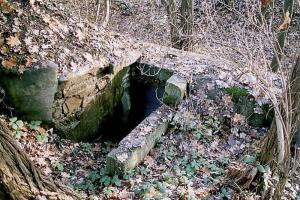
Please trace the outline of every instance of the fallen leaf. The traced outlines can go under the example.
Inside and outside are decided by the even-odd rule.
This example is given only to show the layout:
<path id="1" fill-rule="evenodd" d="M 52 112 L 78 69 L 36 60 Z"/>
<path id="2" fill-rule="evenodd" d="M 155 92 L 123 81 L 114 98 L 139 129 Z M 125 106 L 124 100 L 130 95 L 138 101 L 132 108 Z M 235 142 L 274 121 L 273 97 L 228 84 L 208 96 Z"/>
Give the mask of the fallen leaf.
<path id="1" fill-rule="evenodd" d="M 16 58 L 12 58 L 14 57 L 7 59 L 9 60 L 4 60 L 3 59 L 2 64 L 5 68 L 10 69 L 16 66 L 17 65 L 17 61 Z"/>
<path id="2" fill-rule="evenodd" d="M 18 70 L 18 71 L 21 75 L 25 70 L 25 65 L 19 65 Z"/>
<path id="3" fill-rule="evenodd" d="M 91 54 L 87 53 L 86 52 L 83 56 L 88 62 L 92 62 L 93 60 L 93 58 Z"/>
<path id="4" fill-rule="evenodd" d="M 265 7 L 269 5 L 272 1 L 273 0 L 261 0 L 262 7 Z"/>
<path id="5" fill-rule="evenodd" d="M 37 45 L 32 45 L 34 46 L 30 46 L 29 45 L 28 50 L 31 54 L 36 53 L 40 52 L 39 51 L 39 46 Z"/>
<path id="6" fill-rule="evenodd" d="M 25 64 L 26 67 L 32 64 L 32 60 L 33 62 L 32 58 L 28 57 L 24 60 L 26 61 Z"/>
<path id="7" fill-rule="evenodd" d="M 280 32 L 282 30 L 283 30 L 287 29 L 291 21 L 290 16 L 290 14 L 288 10 L 285 14 L 283 22 L 279 27 Z"/>
<path id="8" fill-rule="evenodd" d="M 10 36 L 10 37 L 5 40 L 7 40 L 7 44 L 12 47 L 14 47 L 20 45 L 21 43 L 17 35 L 15 36 Z"/>
<path id="9" fill-rule="evenodd" d="M 225 95 L 222 97 L 226 106 L 230 106 L 232 103 L 232 97 L 228 95 Z"/>
<path id="10" fill-rule="evenodd" d="M 234 117 L 233 118 L 233 122 L 237 123 L 244 122 L 245 119 L 244 116 L 240 115 L 242 114 L 235 113 Z"/>
<path id="11" fill-rule="evenodd" d="M 50 16 L 47 14 L 45 15 L 43 15 L 42 18 L 45 23 L 49 24 L 51 20 Z"/>
<path id="12" fill-rule="evenodd" d="M 6 13 L 4 14 L 8 14 L 14 11 L 14 9 L 10 3 L 6 2 L 2 2 L 1 5 L 1 12 Z"/>
<path id="13" fill-rule="evenodd" d="M 154 163 L 154 159 L 150 156 L 146 156 L 144 159 L 144 164 L 148 167 L 154 166 L 153 165 Z"/>
<path id="14" fill-rule="evenodd" d="M 0 45 L 1 47 L 4 43 L 4 39 L 2 38 L 0 38 Z M 1 36 L 1 35 L 0 34 L 0 36 Z"/>
<path id="15" fill-rule="evenodd" d="M 78 30 L 76 32 L 76 37 L 80 40 L 78 41 L 82 41 L 85 37 L 85 35 L 82 31 Z"/>
<path id="16" fill-rule="evenodd" d="M 1 49 L 1 53 L 4 55 L 5 55 L 9 52 L 9 48 L 7 46 L 3 46 Z"/>

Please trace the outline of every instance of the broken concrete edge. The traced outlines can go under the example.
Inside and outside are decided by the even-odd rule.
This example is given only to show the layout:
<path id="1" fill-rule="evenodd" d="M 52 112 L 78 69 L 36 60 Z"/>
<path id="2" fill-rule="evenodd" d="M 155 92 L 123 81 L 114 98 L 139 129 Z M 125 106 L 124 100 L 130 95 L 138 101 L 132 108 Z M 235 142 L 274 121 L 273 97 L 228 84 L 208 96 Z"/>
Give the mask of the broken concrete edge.
<path id="1" fill-rule="evenodd" d="M 173 74 L 174 72 L 170 70 L 166 69 L 153 65 L 141 62 L 140 63 L 140 59 L 139 61 L 134 64 L 136 64 L 138 69 L 140 69 L 142 75 L 150 76 L 151 77 L 155 77 L 153 78 L 157 79 L 162 82 L 166 82 Z"/>
<path id="2" fill-rule="evenodd" d="M 174 74 L 166 81 L 165 92 L 163 98 L 164 103 L 165 103 L 170 106 L 176 106 L 180 104 L 180 103 L 183 99 L 186 93 L 188 83 L 186 79 L 178 74 Z"/>
<path id="3" fill-rule="evenodd" d="M 122 56 L 119 60 L 115 62 L 110 64 L 111 68 L 112 68 L 111 73 L 112 71 L 112 78 L 125 67 L 127 67 L 135 63 L 140 59 L 142 55 L 140 51 L 134 50 L 135 51 L 128 52 L 128 54 Z"/>
<path id="4" fill-rule="evenodd" d="M 163 105 L 153 112 L 145 119 L 134 129 L 119 143 L 118 147 L 110 152 L 107 157 L 106 167 L 107 171 L 111 174 L 117 174 L 121 175 L 126 173 L 127 171 L 136 167 L 144 158 L 155 145 L 161 136 L 165 133 L 172 118 L 173 114 L 170 109 Z"/>

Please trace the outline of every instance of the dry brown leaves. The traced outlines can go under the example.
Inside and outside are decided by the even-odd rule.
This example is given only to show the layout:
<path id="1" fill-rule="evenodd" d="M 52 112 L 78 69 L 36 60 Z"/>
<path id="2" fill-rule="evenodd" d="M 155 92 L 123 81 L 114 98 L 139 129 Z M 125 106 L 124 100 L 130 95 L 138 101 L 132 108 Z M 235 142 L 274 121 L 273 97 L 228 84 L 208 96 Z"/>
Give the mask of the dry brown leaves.
<path id="1" fill-rule="evenodd" d="M 15 47 L 21 45 L 21 42 L 20 42 L 18 34 L 14 35 L 16 36 L 11 36 L 6 39 L 7 40 L 7 44 L 11 47 Z"/>
<path id="2" fill-rule="evenodd" d="M 17 66 L 17 59 L 13 57 L 12 57 L 7 60 L 3 60 L 1 64 L 3 64 L 1 65 L 8 69 L 12 69 L 13 67 Z"/>
<path id="3" fill-rule="evenodd" d="M 269 6 L 272 1 L 273 0 L 261 0 L 261 3 L 262 7 L 266 7 Z"/>
<path id="4" fill-rule="evenodd" d="M 290 14 L 288 10 L 285 14 L 282 24 L 280 25 L 278 29 L 281 30 L 279 31 L 286 30 L 288 28 L 291 21 Z"/>
<path id="5" fill-rule="evenodd" d="M 15 9 L 12 3 L 10 3 L 5 0 L 0 0 L 0 9 L 4 14 L 8 14 L 14 11 L 15 11 Z"/>

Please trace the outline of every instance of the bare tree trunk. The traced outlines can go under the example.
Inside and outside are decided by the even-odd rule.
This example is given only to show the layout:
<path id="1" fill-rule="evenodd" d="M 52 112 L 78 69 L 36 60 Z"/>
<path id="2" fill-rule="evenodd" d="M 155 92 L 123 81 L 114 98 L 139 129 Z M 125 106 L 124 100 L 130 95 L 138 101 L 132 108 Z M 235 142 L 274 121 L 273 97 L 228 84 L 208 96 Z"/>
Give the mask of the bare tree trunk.
<path id="1" fill-rule="evenodd" d="M 180 29 L 180 25 L 178 22 L 178 15 L 176 7 L 176 0 L 164 0 L 163 3 L 165 4 L 166 8 L 169 18 L 170 27 L 171 43 L 173 48 L 181 49 Z"/>
<path id="2" fill-rule="evenodd" d="M 270 6 L 271 8 L 270 4 L 272 3 L 272 0 L 260 0 L 261 4 L 261 8 L 260 12 L 258 16 L 258 20 L 260 24 L 263 24 L 264 20 L 270 15 Z"/>
<path id="3" fill-rule="evenodd" d="M 285 95 L 278 111 L 277 110 L 270 129 L 265 139 L 262 149 L 263 154 L 260 159 L 261 164 L 270 166 L 272 178 L 272 187 L 262 188 L 262 196 L 264 200 L 275 199 L 281 199 L 284 191 L 286 182 L 288 178 L 291 167 L 291 145 L 293 136 L 298 139 L 300 133 L 296 132 L 297 126 L 300 122 L 300 55 L 299 55 L 289 80 L 289 83 L 284 94 Z M 241 189 L 245 189 L 249 188 L 252 182 L 258 179 L 261 184 L 263 184 L 261 178 L 263 177 L 258 172 L 256 167 L 251 166 L 240 170 L 233 170 L 228 173 L 228 177 L 235 180 L 235 183 L 239 184 Z"/>
<path id="4" fill-rule="evenodd" d="M 104 5 L 103 12 L 102 25 L 104 28 L 107 27 L 109 21 L 110 15 L 110 9 L 111 1 L 109 0 L 104 0 Z M 98 0 L 96 2 L 97 9 L 96 10 L 96 17 L 95 21 L 97 24 L 99 16 L 100 12 L 100 8 L 101 2 L 102 1 Z"/>
<path id="5" fill-rule="evenodd" d="M 0 121 L 0 158 L 1 156 L 0 165 L 0 174 L 1 186 L 12 199 L 21 200 L 35 199 L 40 196 L 40 197 L 44 196 L 48 199 L 79 199 L 74 192 L 70 189 L 64 186 L 58 184 L 49 178 L 42 175 L 38 169 L 34 165 L 12 137 L 10 136 L 12 135 L 10 131 L 3 122 Z"/>
<path id="6" fill-rule="evenodd" d="M 103 27 L 107 27 L 109 21 L 110 15 L 110 0 L 104 0 L 104 12 L 103 10 L 104 15 L 103 15 L 104 17 L 102 25 Z"/>
<path id="7" fill-rule="evenodd" d="M 170 25 L 170 30 L 172 47 L 174 48 L 186 50 L 190 51 L 193 50 L 193 39 L 194 17 L 194 1 L 192 0 L 183 0 L 181 1 L 180 12 L 180 17 L 176 6 L 176 0 L 165 0 L 164 3 L 166 5 L 167 11 L 169 17 Z"/>
<path id="8" fill-rule="evenodd" d="M 192 51 L 193 49 L 193 37 L 194 19 L 194 1 L 192 0 L 182 0 L 181 5 L 181 22 L 182 32 L 181 41 L 182 49 L 189 51 Z"/>
<path id="9" fill-rule="evenodd" d="M 265 199 L 270 199 L 270 193 L 274 199 L 280 199 L 283 193 L 284 189 L 288 176 L 290 168 L 291 158 L 291 143 L 293 136 L 297 129 L 296 125 L 299 124 L 300 110 L 300 56 L 298 56 L 296 64 L 292 72 L 289 85 L 287 89 L 287 94 L 289 98 L 281 104 L 281 114 L 282 120 L 279 121 L 275 119 L 272 124 L 271 128 L 268 133 L 264 147 L 262 152 L 265 152 L 262 157 L 261 162 L 266 163 L 270 165 L 273 173 L 277 175 L 279 179 L 274 187 L 275 189 L 274 193 L 271 193 L 271 191 L 265 191 Z M 285 134 L 283 136 L 279 137 L 281 131 Z M 284 126 L 277 126 L 280 122 Z M 280 127 L 283 130 L 279 130 Z"/>
<path id="10" fill-rule="evenodd" d="M 281 60 L 284 54 L 284 50 L 285 42 L 289 27 L 291 19 L 292 19 L 293 10 L 294 0 L 285 0 L 284 3 L 284 7 L 283 11 L 284 11 L 282 24 L 280 25 L 279 29 L 279 33 L 277 33 L 277 41 L 275 45 L 274 54 L 271 64 L 272 71 L 276 72 L 278 70 L 280 63 Z"/>
<path id="11" fill-rule="evenodd" d="M 296 129 L 294 133 L 293 138 L 295 148 L 294 155 L 295 158 L 294 168 L 293 170 L 297 170 L 298 166 L 299 168 L 300 160 L 300 111 L 298 111 L 297 121 L 296 124 L 297 122 L 295 129 Z M 296 85 L 293 87 L 300 87 L 300 80 L 299 82 L 300 76 L 300 57 L 299 55 L 294 69 L 294 78 L 293 76 L 294 81 L 293 85 Z M 300 93 L 299 95 L 300 88 L 299 90 L 295 90 L 292 95 L 293 95 L 294 101 L 294 107 L 298 110 L 300 109 Z"/>

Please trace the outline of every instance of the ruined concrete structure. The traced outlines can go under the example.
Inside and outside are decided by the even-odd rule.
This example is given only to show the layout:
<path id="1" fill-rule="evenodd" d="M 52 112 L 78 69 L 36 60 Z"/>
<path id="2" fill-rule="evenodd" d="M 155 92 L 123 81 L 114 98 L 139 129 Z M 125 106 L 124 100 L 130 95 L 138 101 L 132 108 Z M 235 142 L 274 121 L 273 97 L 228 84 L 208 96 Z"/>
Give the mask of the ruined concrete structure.
<path id="1" fill-rule="evenodd" d="M 7 98 L 11 104 L 25 119 L 32 120 L 41 120 L 53 123 L 55 128 L 62 134 L 68 138 L 78 141 L 86 140 L 86 138 L 93 137 L 106 115 L 111 113 L 116 103 L 125 99 L 126 93 L 126 79 L 128 78 L 129 66 L 136 62 L 144 73 L 150 75 L 166 83 L 164 98 L 164 102 L 169 105 L 178 105 L 185 95 L 188 84 L 189 76 L 195 73 L 200 73 L 208 69 L 208 65 L 218 65 L 220 61 L 215 61 L 212 57 L 185 52 L 170 48 L 149 44 L 144 44 L 139 47 L 131 51 L 127 50 L 119 60 L 107 66 L 102 66 L 98 68 L 82 68 L 77 72 L 57 75 L 57 67 L 53 62 L 48 62 L 37 67 L 28 70 L 21 74 L 10 71 L 1 70 L 0 73 L 1 78 L 0 83 L 6 92 Z M 121 141 L 118 148 L 114 150 L 108 155 L 107 166 L 108 170 L 112 173 L 123 173 L 139 164 L 155 144 L 162 134 L 167 130 L 168 124 L 172 117 L 172 113 L 164 104 L 144 120 Z"/>

